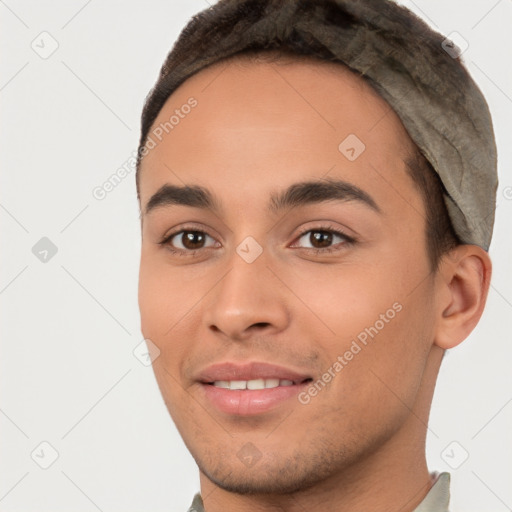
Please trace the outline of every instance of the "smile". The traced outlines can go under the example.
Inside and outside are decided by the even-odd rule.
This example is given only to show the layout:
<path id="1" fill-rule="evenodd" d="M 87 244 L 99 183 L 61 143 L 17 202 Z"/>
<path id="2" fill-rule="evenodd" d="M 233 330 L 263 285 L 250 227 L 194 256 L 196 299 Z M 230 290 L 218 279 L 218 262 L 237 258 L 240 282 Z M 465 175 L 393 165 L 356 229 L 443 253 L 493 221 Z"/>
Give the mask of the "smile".
<path id="1" fill-rule="evenodd" d="M 220 388 L 234 390 L 256 390 L 269 389 L 284 386 L 292 386 L 295 384 L 293 381 L 285 379 L 270 378 L 268 379 L 238 380 L 226 381 L 221 380 L 210 383 L 214 386 Z"/>
<path id="2" fill-rule="evenodd" d="M 213 408 L 216 412 L 230 416 L 250 416 L 268 413 L 275 410 L 297 406 L 297 396 L 308 384 L 312 379 L 310 375 L 294 369 L 264 362 L 251 361 L 253 362 L 224 362 L 211 365 L 196 374 L 195 379 L 200 386 L 202 398 L 208 408 Z"/>

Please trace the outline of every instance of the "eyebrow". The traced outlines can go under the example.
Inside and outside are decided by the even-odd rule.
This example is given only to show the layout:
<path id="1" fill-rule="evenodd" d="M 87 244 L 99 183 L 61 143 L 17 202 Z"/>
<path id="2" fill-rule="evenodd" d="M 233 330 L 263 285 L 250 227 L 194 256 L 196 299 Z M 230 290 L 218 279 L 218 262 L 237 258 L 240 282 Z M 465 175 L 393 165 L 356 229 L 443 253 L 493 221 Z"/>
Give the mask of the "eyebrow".
<path id="1" fill-rule="evenodd" d="M 380 213 L 382 212 L 374 199 L 366 192 L 357 186 L 342 180 L 330 178 L 325 178 L 321 180 L 305 181 L 293 184 L 283 191 L 271 194 L 267 209 L 273 214 L 285 209 L 334 200 L 343 201 L 357 201 Z M 145 215 L 158 208 L 173 205 L 181 205 L 210 210 L 220 212 L 220 203 L 207 188 L 195 185 L 178 186 L 165 184 L 150 198 L 145 208 Z"/>

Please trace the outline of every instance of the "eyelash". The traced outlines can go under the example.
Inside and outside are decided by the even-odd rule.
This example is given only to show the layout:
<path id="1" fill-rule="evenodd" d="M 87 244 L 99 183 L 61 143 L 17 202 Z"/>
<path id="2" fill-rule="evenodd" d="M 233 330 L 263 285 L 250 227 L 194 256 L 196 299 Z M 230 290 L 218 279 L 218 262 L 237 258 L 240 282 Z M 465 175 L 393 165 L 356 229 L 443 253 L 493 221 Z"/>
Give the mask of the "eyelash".
<path id="1" fill-rule="evenodd" d="M 199 251 L 211 249 L 213 248 L 211 247 L 202 248 L 194 250 L 187 250 L 177 249 L 170 245 L 170 241 L 177 235 L 187 232 L 197 232 L 214 238 L 206 232 L 195 228 L 185 228 L 181 227 L 178 231 L 175 231 L 167 236 L 158 243 L 163 246 L 164 246 L 172 253 L 177 256 L 190 257 L 195 256 Z M 357 241 L 354 237 L 350 237 L 343 232 L 330 225 L 317 226 L 319 227 L 303 229 L 294 240 L 298 240 L 308 233 L 313 232 L 326 232 L 340 237 L 344 239 L 344 242 L 338 242 L 343 244 L 343 247 L 354 245 Z M 340 251 L 343 249 L 330 247 L 324 248 L 317 248 L 299 247 L 299 248 L 315 254 L 326 254 Z"/>
<path id="2" fill-rule="evenodd" d="M 314 228 L 306 228 L 302 230 L 296 238 L 298 240 L 308 233 L 315 232 L 326 232 L 331 234 L 336 235 L 344 239 L 344 242 L 339 242 L 333 246 L 325 248 L 300 248 L 306 250 L 315 254 L 326 254 L 341 251 L 343 247 L 351 246 L 355 244 L 357 240 L 353 237 L 349 236 L 342 231 L 337 229 L 330 225 L 324 225 L 322 226 L 318 226 Z M 341 248 L 335 248 L 335 246 L 341 244 L 342 244 Z"/>

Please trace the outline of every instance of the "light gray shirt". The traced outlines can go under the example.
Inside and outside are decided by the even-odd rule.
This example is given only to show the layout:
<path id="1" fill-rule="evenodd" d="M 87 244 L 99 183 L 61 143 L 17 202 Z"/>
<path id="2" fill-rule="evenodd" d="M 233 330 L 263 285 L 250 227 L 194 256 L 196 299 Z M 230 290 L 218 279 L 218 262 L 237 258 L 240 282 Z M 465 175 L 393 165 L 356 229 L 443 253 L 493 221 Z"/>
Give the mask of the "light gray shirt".
<path id="1" fill-rule="evenodd" d="M 447 471 L 442 473 L 433 473 L 432 476 L 435 481 L 428 493 L 420 504 L 415 508 L 413 512 L 449 512 L 450 488 L 450 475 Z M 191 507 L 190 507 L 187 512 L 205 512 L 203 503 L 200 494 L 195 494 Z"/>

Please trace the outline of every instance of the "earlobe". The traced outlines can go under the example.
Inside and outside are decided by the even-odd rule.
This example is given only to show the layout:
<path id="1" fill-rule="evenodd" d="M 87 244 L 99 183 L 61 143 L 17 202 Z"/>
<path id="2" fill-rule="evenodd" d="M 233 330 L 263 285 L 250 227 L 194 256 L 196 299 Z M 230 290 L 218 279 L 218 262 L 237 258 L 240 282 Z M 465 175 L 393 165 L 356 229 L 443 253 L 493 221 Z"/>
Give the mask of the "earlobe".
<path id="1" fill-rule="evenodd" d="M 439 276 L 441 289 L 438 321 L 435 338 L 435 345 L 445 349 L 453 348 L 466 339 L 478 322 L 483 312 L 487 297 L 490 282 L 492 265 L 488 253 L 480 247 L 473 245 L 462 245 L 457 247 L 444 256 L 439 268 Z"/>

